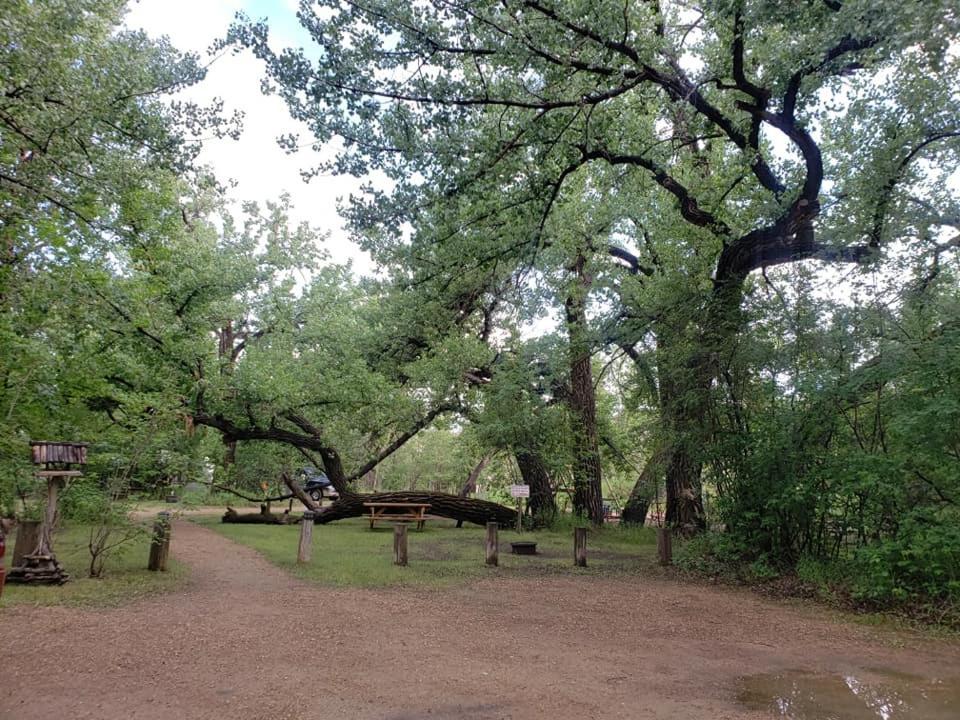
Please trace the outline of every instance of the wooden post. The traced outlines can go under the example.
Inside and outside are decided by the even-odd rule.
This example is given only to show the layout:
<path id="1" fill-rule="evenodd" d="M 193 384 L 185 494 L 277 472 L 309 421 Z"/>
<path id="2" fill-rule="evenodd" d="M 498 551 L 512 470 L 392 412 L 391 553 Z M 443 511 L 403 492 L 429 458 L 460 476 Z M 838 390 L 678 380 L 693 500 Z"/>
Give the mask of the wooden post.
<path id="1" fill-rule="evenodd" d="M 522 533 L 522 499 L 519 497 L 517 497 L 517 525 L 516 529 L 518 533 Z"/>
<path id="2" fill-rule="evenodd" d="M 300 534 L 297 559 L 297 564 L 309 563 L 311 558 L 312 542 L 312 531 L 314 523 L 314 512 L 308 510 L 303 513 L 303 517 L 300 526 Z"/>
<path id="3" fill-rule="evenodd" d="M 666 566 L 672 564 L 672 537 L 670 529 L 666 527 L 659 527 L 657 530 L 657 551 L 660 565 Z"/>
<path id="4" fill-rule="evenodd" d="M 158 515 L 162 520 L 164 527 L 163 539 L 160 551 L 160 570 L 166 572 L 167 568 L 172 530 L 170 513 L 167 511 L 161 511 Z"/>
<path id="5" fill-rule="evenodd" d="M 577 567 L 587 567 L 586 548 L 587 528 L 580 527 L 574 529 L 574 562 Z"/>
<path id="6" fill-rule="evenodd" d="M 153 528 L 153 537 L 151 543 L 148 561 L 148 570 L 153 571 L 166 571 L 169 552 L 170 534 L 170 514 L 164 511 L 159 513 Z"/>
<path id="7" fill-rule="evenodd" d="M 401 566 L 407 566 L 408 562 L 407 541 L 407 525 L 399 523 L 394 525 L 394 564 Z"/>
<path id="8" fill-rule="evenodd" d="M 47 486 L 47 499 L 44 511 L 44 517 L 40 527 L 37 545 L 31 554 L 47 557 L 53 557 L 52 541 L 54 526 L 56 521 L 58 490 L 63 480 L 58 476 L 48 477 Z"/>
<path id="9" fill-rule="evenodd" d="M 498 524 L 495 522 L 488 522 L 486 526 L 486 565 L 498 566 Z"/>

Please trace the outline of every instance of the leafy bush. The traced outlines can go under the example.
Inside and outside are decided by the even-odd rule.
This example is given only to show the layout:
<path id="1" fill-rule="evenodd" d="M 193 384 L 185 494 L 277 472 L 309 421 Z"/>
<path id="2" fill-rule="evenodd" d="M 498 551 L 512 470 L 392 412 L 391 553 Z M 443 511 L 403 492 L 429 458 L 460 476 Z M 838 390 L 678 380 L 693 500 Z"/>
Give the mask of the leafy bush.
<path id="1" fill-rule="evenodd" d="M 860 548 L 855 555 L 856 575 L 852 583 L 855 597 L 882 605 L 919 598 L 930 598 L 956 600 L 960 599 L 960 519 L 954 513 L 938 515 L 925 507 L 914 511 L 904 520 L 897 535 Z"/>
<path id="2" fill-rule="evenodd" d="M 719 533 L 712 533 L 708 532 L 677 543 L 674 549 L 673 558 L 674 564 L 682 570 L 703 575 L 717 576 L 731 572 L 731 561 L 735 558 L 729 546 L 729 537 Z"/>
<path id="3" fill-rule="evenodd" d="M 62 493 L 59 500 L 59 509 L 62 518 L 83 523 L 93 523 L 99 521 L 105 511 L 111 504 L 111 497 L 100 485 L 96 479 L 89 477 L 83 477 L 71 482 Z"/>

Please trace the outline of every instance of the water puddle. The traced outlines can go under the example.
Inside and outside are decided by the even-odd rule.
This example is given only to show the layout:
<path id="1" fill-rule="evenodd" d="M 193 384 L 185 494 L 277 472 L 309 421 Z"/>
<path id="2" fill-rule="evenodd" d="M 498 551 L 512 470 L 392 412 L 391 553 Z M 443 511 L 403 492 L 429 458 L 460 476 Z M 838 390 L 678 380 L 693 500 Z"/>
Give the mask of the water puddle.
<path id="1" fill-rule="evenodd" d="M 847 674 L 825 675 L 795 671 L 747 676 L 739 680 L 738 701 L 751 710 L 770 711 L 772 716 L 796 720 L 960 720 L 960 678 L 931 679 L 876 669 L 865 669 Z"/>

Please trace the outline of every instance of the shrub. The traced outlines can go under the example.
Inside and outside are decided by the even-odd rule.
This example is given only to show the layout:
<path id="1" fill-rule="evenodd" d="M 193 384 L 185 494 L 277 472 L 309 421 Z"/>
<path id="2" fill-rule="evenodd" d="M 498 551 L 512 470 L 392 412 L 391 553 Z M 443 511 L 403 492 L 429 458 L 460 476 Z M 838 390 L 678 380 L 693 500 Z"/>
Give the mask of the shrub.
<path id="1" fill-rule="evenodd" d="M 884 605 L 922 597 L 949 600 L 960 600 L 960 519 L 954 514 L 936 513 L 927 508 L 916 510 L 906 517 L 897 535 L 859 548 L 855 555 L 856 573 L 853 583 L 854 597 L 880 605 Z"/>
<path id="2" fill-rule="evenodd" d="M 75 480 L 68 485 L 62 494 L 59 501 L 59 509 L 62 518 L 83 523 L 92 523 L 98 521 L 112 501 L 110 496 L 100 485 L 96 479 L 89 477 L 84 477 Z"/>

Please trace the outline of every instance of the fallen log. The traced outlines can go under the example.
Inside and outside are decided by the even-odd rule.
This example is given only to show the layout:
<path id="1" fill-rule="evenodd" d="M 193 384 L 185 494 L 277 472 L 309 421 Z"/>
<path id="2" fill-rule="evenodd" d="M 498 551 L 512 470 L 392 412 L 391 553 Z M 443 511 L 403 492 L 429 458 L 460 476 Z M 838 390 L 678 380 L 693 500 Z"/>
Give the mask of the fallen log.
<path id="1" fill-rule="evenodd" d="M 282 525 L 299 523 L 299 518 L 291 516 L 287 511 L 280 515 L 267 512 L 262 508 L 260 512 L 256 513 L 240 513 L 228 506 L 222 518 L 222 523 L 270 524 Z"/>
<path id="2" fill-rule="evenodd" d="M 493 502 L 443 493 L 414 491 L 403 491 L 369 494 L 350 494 L 342 497 L 331 505 L 317 510 L 314 521 L 317 525 L 343 519 L 364 516 L 370 512 L 363 503 L 422 503 L 430 505 L 429 514 L 484 526 L 489 522 L 496 522 L 500 527 L 509 528 L 516 524 L 516 513 L 514 509 Z"/>

